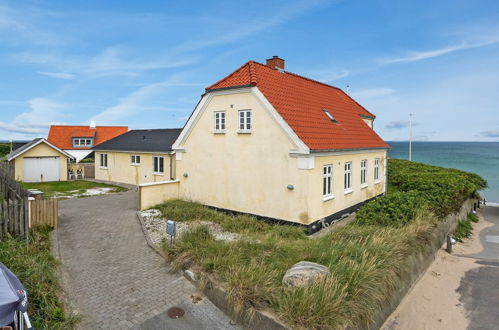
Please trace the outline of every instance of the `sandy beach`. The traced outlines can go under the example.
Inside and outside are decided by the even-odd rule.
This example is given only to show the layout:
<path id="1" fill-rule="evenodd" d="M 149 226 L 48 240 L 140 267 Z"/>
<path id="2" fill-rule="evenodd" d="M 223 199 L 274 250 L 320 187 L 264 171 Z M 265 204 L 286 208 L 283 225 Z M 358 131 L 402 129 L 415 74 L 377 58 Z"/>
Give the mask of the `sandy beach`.
<path id="1" fill-rule="evenodd" d="M 479 214 L 480 221 L 474 225 L 473 235 L 462 243 L 457 243 L 454 247 L 452 255 L 448 254 L 443 247 L 437 253 L 435 260 L 412 288 L 397 308 L 390 316 L 381 328 L 385 330 L 420 329 L 467 329 L 470 322 L 460 300 L 460 296 L 457 290 L 465 273 L 470 270 L 481 267 L 474 259 L 458 255 L 467 255 L 479 252 L 483 250 L 479 235 L 482 230 L 494 225 L 486 220 Z"/>

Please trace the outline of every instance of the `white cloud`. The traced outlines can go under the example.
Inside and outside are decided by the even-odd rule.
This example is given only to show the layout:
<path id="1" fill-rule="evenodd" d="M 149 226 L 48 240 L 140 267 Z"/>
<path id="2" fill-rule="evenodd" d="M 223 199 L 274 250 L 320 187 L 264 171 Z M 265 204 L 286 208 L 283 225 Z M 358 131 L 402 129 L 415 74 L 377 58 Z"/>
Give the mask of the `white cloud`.
<path id="1" fill-rule="evenodd" d="M 38 8 L 34 10 L 28 7 L 23 8 L 18 10 L 1 4 L 0 9 L 0 40 L 14 44 L 25 43 L 36 45 L 52 45 L 50 46 L 60 45 L 66 37 L 63 34 L 46 29 L 42 24 L 38 23 L 46 19 L 51 19 L 58 14 Z"/>
<path id="2" fill-rule="evenodd" d="M 391 121 L 384 126 L 386 130 L 387 129 L 395 129 L 408 128 L 410 124 L 410 122 L 408 121 Z M 418 126 L 419 124 L 420 123 L 414 122 L 412 122 L 412 126 Z"/>
<path id="3" fill-rule="evenodd" d="M 478 134 L 478 136 L 480 136 L 490 138 L 499 138 L 499 129 L 494 129 L 492 130 L 484 131 Z"/>
<path id="4" fill-rule="evenodd" d="M 179 80 L 180 73 L 169 78 L 168 80 L 156 83 L 152 83 L 141 87 L 120 100 L 119 103 L 111 107 L 109 107 L 100 113 L 92 117 L 90 120 L 94 120 L 100 124 L 115 124 L 124 118 L 129 117 L 146 110 L 158 110 L 158 107 L 151 107 L 148 103 L 151 98 L 157 95 L 168 87 L 173 86 L 181 86 L 185 84 Z"/>
<path id="5" fill-rule="evenodd" d="M 65 106 L 52 100 L 45 98 L 35 98 L 28 101 L 30 110 L 17 115 L 11 123 L 1 122 L 0 120 L 0 130 L 17 133 L 24 133 L 30 135 L 37 135 L 41 134 L 46 135 L 48 129 L 51 124 L 56 124 L 61 123 L 61 119 L 65 116 L 63 111 Z"/>
<path id="6" fill-rule="evenodd" d="M 317 80 L 322 82 L 327 83 L 346 77 L 349 75 L 349 71 L 345 69 L 336 69 L 332 68 L 334 69 L 326 69 L 322 70 L 308 71 L 307 75 L 312 77 Z"/>
<path id="7" fill-rule="evenodd" d="M 234 22 L 233 29 L 219 33 L 215 36 L 211 35 L 207 38 L 189 41 L 179 45 L 176 49 L 178 51 L 191 51 L 213 46 L 231 43 L 251 36 L 275 26 L 280 25 L 298 16 L 303 15 L 306 11 L 331 2 L 331 0 L 303 0 L 294 2 L 288 2 L 284 5 L 272 11 L 268 10 L 266 11 L 272 14 L 262 18 L 259 14 L 256 19 L 250 20 L 242 24 L 239 22 Z"/>
<path id="8" fill-rule="evenodd" d="M 349 94 L 354 98 L 364 99 L 382 97 L 394 94 L 395 90 L 391 88 L 387 88 L 383 87 L 381 88 L 377 88 L 367 89 L 356 91 Z"/>
<path id="9" fill-rule="evenodd" d="M 22 52 L 14 55 L 12 59 L 23 63 L 43 65 L 48 66 L 62 72 L 74 72 L 77 74 L 70 74 L 62 73 L 65 75 L 82 76 L 86 78 L 93 78 L 105 76 L 136 75 L 144 71 L 153 70 L 175 68 L 190 65 L 196 61 L 196 56 L 185 56 L 174 59 L 166 55 L 155 58 L 150 58 L 130 59 L 125 56 L 125 51 L 114 47 L 108 47 L 98 54 L 94 56 L 74 56 L 57 53 Z M 41 71 L 40 74 L 45 74 L 60 75 L 55 78 L 67 79 L 71 78 L 63 78 L 60 73 L 56 73 L 48 71 Z"/>
<path id="10" fill-rule="evenodd" d="M 76 75 L 68 73 L 58 72 L 48 72 L 38 71 L 39 74 L 54 78 L 68 80 L 72 80 L 76 78 Z"/>
<path id="11" fill-rule="evenodd" d="M 454 52 L 467 49 L 478 48 L 494 44 L 499 42 L 499 37 L 493 37 L 491 38 L 483 38 L 482 40 L 470 42 L 463 42 L 457 45 L 449 46 L 437 49 L 430 50 L 424 51 L 409 51 L 404 55 L 399 57 L 387 58 L 378 61 L 382 64 L 403 63 L 414 62 L 440 56 Z"/>

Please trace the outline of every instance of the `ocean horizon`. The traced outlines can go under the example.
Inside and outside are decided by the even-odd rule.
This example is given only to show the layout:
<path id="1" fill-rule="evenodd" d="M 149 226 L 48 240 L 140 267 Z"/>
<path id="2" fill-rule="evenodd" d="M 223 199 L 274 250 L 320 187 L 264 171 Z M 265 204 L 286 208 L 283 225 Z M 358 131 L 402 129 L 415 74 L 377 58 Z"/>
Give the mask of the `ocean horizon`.
<path id="1" fill-rule="evenodd" d="M 453 168 L 475 173 L 483 177 L 488 183 L 489 188 L 480 191 L 481 196 L 490 202 L 499 203 L 499 142 L 468 142 L 464 141 L 460 142 L 451 141 L 447 142 L 441 141 L 418 141 L 412 143 L 412 160 L 418 162 L 437 166 Z M 409 159 L 409 141 L 387 141 L 392 147 L 389 152 L 389 157 L 400 159 Z"/>

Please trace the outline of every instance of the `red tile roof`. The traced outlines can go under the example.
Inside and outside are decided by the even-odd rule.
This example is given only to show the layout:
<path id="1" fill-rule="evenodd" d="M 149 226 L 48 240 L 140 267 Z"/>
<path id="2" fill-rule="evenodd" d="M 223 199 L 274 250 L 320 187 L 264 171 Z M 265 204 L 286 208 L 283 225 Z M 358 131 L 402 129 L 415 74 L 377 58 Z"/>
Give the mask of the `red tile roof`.
<path id="1" fill-rule="evenodd" d="M 72 140 L 73 137 L 94 137 L 94 145 L 96 145 L 127 132 L 129 127 L 125 126 L 98 126 L 93 129 L 88 126 L 82 126 L 52 125 L 49 130 L 48 141 L 59 148 L 65 150 L 89 149 L 91 147 L 73 147 Z"/>
<path id="2" fill-rule="evenodd" d="M 246 86 L 257 86 L 262 93 L 303 142 L 312 150 L 327 150 L 371 148 L 388 148 L 389 146 L 363 121 L 361 116 L 376 117 L 340 89 L 332 86 L 285 71 L 280 71 L 257 62 L 249 61 L 231 74 L 205 89 L 207 92 L 222 88 L 230 88 Z M 337 121 L 336 123 L 329 119 L 323 109 L 328 110 Z"/>

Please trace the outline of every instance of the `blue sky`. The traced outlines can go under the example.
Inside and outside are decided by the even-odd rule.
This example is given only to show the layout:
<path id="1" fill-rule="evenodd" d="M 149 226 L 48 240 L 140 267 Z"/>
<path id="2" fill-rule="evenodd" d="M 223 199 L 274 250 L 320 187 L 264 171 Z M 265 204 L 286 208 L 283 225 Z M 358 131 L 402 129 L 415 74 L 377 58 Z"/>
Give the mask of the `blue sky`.
<path id="1" fill-rule="evenodd" d="M 50 124 L 87 124 L 93 119 L 99 124 L 127 125 L 131 128 L 154 128 L 181 127 L 208 85 L 220 79 L 251 59 L 261 62 L 274 54 L 286 59 L 286 69 L 345 89 L 349 85 L 349 93 L 376 116 L 375 128 L 385 140 L 406 140 L 409 112 L 414 114 L 414 137 L 419 140 L 454 141 L 499 141 L 499 1 L 313 1 L 111 1 L 0 1 L 0 139 L 28 139 L 46 135 Z"/>

